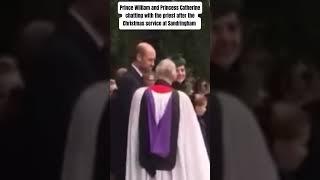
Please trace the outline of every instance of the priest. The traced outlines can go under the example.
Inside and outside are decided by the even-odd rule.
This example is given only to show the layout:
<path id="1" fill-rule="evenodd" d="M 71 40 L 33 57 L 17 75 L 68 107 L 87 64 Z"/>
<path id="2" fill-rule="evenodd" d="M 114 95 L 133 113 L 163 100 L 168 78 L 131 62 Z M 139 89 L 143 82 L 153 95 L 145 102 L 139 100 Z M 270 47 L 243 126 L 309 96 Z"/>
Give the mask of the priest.
<path id="1" fill-rule="evenodd" d="M 163 59 L 156 68 L 156 76 L 157 80 L 154 86 L 139 88 L 135 93 L 132 99 L 129 120 L 127 150 L 126 175 L 126 180 L 210 180 L 210 163 L 195 111 L 189 98 L 185 93 L 173 89 L 171 85 L 176 79 L 176 67 L 172 60 L 168 59 Z"/>

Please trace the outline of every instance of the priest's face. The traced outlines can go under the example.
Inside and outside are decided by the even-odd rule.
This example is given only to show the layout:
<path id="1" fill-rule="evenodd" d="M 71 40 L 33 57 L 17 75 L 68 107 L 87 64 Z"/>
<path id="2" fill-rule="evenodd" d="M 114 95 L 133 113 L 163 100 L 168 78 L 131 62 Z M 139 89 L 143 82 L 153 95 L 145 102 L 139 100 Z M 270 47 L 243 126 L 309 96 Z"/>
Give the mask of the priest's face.
<path id="1" fill-rule="evenodd" d="M 242 31 L 241 24 L 239 18 L 236 13 L 231 12 L 213 21 L 212 27 L 211 42 L 212 40 L 211 47 L 212 45 L 211 55 L 213 63 L 214 63 L 223 67 L 232 65 L 236 61 L 240 54 L 242 41 Z"/>
<path id="2" fill-rule="evenodd" d="M 186 76 L 185 66 L 183 65 L 178 67 L 177 66 L 176 72 L 177 76 L 176 81 L 180 83 L 181 83 L 185 80 Z"/>

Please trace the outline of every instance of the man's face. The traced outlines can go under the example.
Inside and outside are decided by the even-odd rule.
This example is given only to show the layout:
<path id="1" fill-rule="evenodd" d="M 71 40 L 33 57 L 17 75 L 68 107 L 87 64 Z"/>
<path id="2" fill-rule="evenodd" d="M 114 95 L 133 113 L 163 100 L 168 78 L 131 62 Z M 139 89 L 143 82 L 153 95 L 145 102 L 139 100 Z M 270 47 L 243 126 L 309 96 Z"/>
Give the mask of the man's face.
<path id="1" fill-rule="evenodd" d="M 185 80 L 186 76 L 185 66 L 183 65 L 178 67 L 177 68 L 176 70 L 177 74 L 177 78 L 176 78 L 179 83 L 181 83 Z"/>
<path id="2" fill-rule="evenodd" d="M 211 38 L 212 44 L 211 56 L 214 63 L 218 65 L 225 66 L 229 66 L 233 64 L 239 56 L 240 55 L 242 39 L 242 30 L 239 18 L 238 17 L 235 13 L 230 13 L 223 16 L 214 21 L 212 25 L 212 34 Z"/>
<path id="3" fill-rule="evenodd" d="M 147 50 L 143 53 L 141 53 L 140 63 L 142 70 L 142 71 L 147 72 L 151 71 L 155 63 L 156 56 L 156 52 L 152 49 L 148 50 Z"/>

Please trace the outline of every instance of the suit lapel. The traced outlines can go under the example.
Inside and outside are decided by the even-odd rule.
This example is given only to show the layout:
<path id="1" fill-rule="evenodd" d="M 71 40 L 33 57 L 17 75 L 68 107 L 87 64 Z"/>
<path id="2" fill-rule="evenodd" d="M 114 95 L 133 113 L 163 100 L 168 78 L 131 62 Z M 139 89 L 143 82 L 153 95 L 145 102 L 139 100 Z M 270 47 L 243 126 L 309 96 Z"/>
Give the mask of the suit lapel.
<path id="1" fill-rule="evenodd" d="M 138 83 L 142 86 L 144 84 L 143 79 L 135 69 L 131 66 L 130 65 L 129 71 L 131 75 L 135 78 L 137 82 L 140 82 Z"/>

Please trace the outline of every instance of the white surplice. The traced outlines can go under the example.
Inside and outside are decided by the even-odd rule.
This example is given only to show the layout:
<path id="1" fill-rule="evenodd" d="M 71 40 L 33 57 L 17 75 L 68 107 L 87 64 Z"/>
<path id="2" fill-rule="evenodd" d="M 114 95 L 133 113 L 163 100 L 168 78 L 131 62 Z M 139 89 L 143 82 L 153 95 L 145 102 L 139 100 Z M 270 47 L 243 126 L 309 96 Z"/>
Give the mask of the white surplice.
<path id="1" fill-rule="evenodd" d="M 178 92 L 180 101 L 180 120 L 177 144 L 177 154 L 175 168 L 171 171 L 167 171 L 157 170 L 155 177 L 152 178 L 140 164 L 139 159 L 139 122 L 140 106 L 143 94 L 147 88 L 144 87 L 137 90 L 134 95 L 131 103 L 131 107 L 129 119 L 127 151 L 126 172 L 126 180 L 210 180 L 210 164 L 209 159 L 196 114 L 189 98 L 186 94 L 180 91 Z M 155 101 L 156 115 L 156 120 L 157 122 L 162 115 L 171 93 L 160 93 L 152 92 Z"/>
<path id="2" fill-rule="evenodd" d="M 64 157 L 61 180 L 92 180 L 93 176 L 94 168 L 94 164 L 98 131 L 100 122 L 102 117 L 105 106 L 108 100 L 108 85 L 104 82 L 100 82 L 91 86 L 84 91 L 79 98 L 74 108 L 68 132 Z"/>
<path id="3" fill-rule="evenodd" d="M 279 180 L 277 170 L 268 148 L 261 130 L 253 114 L 246 105 L 236 98 L 226 93 L 217 93 L 217 97 L 218 97 L 222 107 L 223 138 L 224 160 L 224 176 L 223 180 Z"/>

